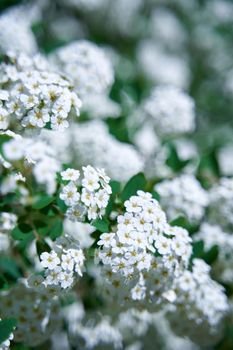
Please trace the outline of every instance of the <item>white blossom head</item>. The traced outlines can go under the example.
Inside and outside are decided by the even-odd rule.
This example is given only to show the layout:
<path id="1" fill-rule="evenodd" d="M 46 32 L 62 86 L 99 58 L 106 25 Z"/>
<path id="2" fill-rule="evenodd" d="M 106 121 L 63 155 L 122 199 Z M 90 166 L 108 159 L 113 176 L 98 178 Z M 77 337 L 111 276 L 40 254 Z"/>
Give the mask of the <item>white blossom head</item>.
<path id="1" fill-rule="evenodd" d="M 182 215 L 186 217 L 192 223 L 198 223 L 202 218 L 204 214 L 209 201 L 207 192 L 202 188 L 200 184 L 193 175 L 184 174 L 171 180 L 165 180 L 155 186 L 155 189 L 159 194 L 161 198 L 161 205 L 166 212 L 170 220 L 174 219 Z"/>
<path id="2" fill-rule="evenodd" d="M 154 125 L 155 130 L 159 135 L 164 136 L 174 135 L 188 133 L 194 131 L 195 124 L 194 101 L 188 95 L 177 88 L 170 86 L 162 86 L 154 89 L 151 94 L 149 98 L 145 101 L 144 105 L 144 109 L 151 121 Z"/>

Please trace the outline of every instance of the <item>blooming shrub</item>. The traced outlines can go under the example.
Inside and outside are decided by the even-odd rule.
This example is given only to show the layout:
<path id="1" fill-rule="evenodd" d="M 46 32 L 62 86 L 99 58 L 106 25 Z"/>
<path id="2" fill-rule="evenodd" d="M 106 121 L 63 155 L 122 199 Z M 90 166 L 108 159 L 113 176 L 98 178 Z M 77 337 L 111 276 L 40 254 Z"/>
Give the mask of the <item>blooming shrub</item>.
<path id="1" fill-rule="evenodd" d="M 233 179 L 232 96 L 233 86 L 232 51 L 232 28 L 233 6 L 230 0 L 185 1 L 137 0 L 17 0 L 0 2 L 0 93 L 0 350 L 63 350 L 80 349 L 171 350 L 232 349 L 233 243 Z"/>

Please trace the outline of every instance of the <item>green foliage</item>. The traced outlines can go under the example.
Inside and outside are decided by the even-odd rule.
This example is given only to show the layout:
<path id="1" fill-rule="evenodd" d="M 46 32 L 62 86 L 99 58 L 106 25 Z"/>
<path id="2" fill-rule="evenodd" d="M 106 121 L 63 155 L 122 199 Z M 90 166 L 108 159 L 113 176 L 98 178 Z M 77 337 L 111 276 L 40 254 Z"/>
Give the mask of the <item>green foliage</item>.
<path id="1" fill-rule="evenodd" d="M 143 173 L 138 173 L 138 174 L 132 177 L 126 184 L 122 192 L 120 197 L 123 202 L 127 200 L 132 196 L 136 194 L 138 190 L 145 190 L 146 185 L 146 181 L 145 177 Z"/>
<path id="2" fill-rule="evenodd" d="M 44 195 L 40 197 L 32 206 L 33 209 L 41 209 L 46 207 L 54 201 L 56 199 L 52 196 Z"/>
<path id="3" fill-rule="evenodd" d="M 11 234 L 15 241 L 16 240 L 23 241 L 28 243 L 32 241 L 34 238 L 33 230 L 32 230 L 31 226 L 27 225 L 18 225 L 13 229 Z"/>
<path id="4" fill-rule="evenodd" d="M 53 240 L 54 240 L 62 235 L 63 231 L 63 220 L 61 218 L 57 218 L 54 222 L 54 223 L 49 231 L 49 237 Z"/>
<path id="5" fill-rule="evenodd" d="M 218 247 L 219 246 L 215 245 L 209 250 L 207 252 L 204 248 L 204 242 L 202 241 L 197 241 L 193 243 L 193 253 L 191 259 L 192 261 L 194 258 L 198 258 L 203 259 L 206 263 L 210 265 L 214 263 L 218 257 L 219 251 Z"/>
<path id="6" fill-rule="evenodd" d="M 13 279 L 17 279 L 17 278 L 21 277 L 21 273 L 18 266 L 17 265 L 14 259 L 5 256 L 1 256 L 0 259 L 0 273 L 6 274 L 13 278 Z"/>
<path id="7" fill-rule="evenodd" d="M 92 224 L 98 231 L 103 232 L 109 232 L 109 223 L 104 219 L 97 219 L 93 221 Z"/>
<path id="8" fill-rule="evenodd" d="M 173 226 L 178 226 L 188 229 L 186 228 L 190 225 L 189 224 L 187 220 L 184 216 L 180 215 L 182 216 L 180 216 L 170 222 L 170 225 Z"/>
<path id="9" fill-rule="evenodd" d="M 0 344 L 9 338 L 10 335 L 16 326 L 17 322 L 16 319 L 12 318 L 8 318 L 6 319 L 0 320 Z"/>

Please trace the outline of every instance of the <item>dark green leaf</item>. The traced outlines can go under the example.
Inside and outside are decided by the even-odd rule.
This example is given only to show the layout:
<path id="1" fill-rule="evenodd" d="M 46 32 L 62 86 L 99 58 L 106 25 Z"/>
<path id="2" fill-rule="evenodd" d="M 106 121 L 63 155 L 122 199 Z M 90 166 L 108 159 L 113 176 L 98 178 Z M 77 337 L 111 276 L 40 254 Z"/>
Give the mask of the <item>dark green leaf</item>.
<path id="1" fill-rule="evenodd" d="M 59 194 L 59 192 L 56 199 L 56 201 L 57 205 L 62 213 L 65 213 L 66 212 L 68 207 L 66 205 L 64 201 L 60 199 Z"/>
<path id="2" fill-rule="evenodd" d="M 160 196 L 154 189 L 152 192 L 152 197 L 158 201 L 160 201 Z"/>
<path id="3" fill-rule="evenodd" d="M 62 235 L 63 231 L 63 223 L 62 219 L 60 219 L 58 218 L 52 226 L 52 227 L 49 231 L 49 237 L 53 240 L 54 240 Z"/>
<path id="4" fill-rule="evenodd" d="M 202 241 L 197 241 L 193 243 L 193 253 L 191 259 L 198 258 L 199 258 L 203 257 L 204 253 L 204 242 Z"/>
<path id="5" fill-rule="evenodd" d="M 136 194 L 138 190 L 145 190 L 146 182 L 146 181 L 145 177 L 143 173 L 138 173 L 138 174 L 132 177 L 126 184 L 122 192 L 121 197 L 121 198 L 123 202 L 130 198 L 132 196 Z"/>
<path id="6" fill-rule="evenodd" d="M 214 245 L 210 250 L 204 253 L 203 259 L 204 259 L 206 263 L 210 264 L 210 265 L 215 262 L 218 257 L 219 251 L 218 246 L 216 245 Z"/>
<path id="7" fill-rule="evenodd" d="M 8 283 L 6 279 L 3 275 L 0 275 L 0 290 L 4 290 L 8 289 Z"/>
<path id="8" fill-rule="evenodd" d="M 103 219 L 101 220 L 102 219 L 98 219 L 94 221 L 93 220 L 92 224 L 95 228 L 101 232 L 109 232 L 109 226 L 107 221 Z"/>
<path id="9" fill-rule="evenodd" d="M 51 250 L 51 249 L 47 243 L 46 244 L 45 240 L 39 240 L 41 241 L 37 241 L 36 244 L 37 252 L 39 257 L 43 252 L 50 252 Z"/>
<path id="10" fill-rule="evenodd" d="M 13 259 L 6 257 L 2 256 L 1 258 L 0 256 L 0 271 L 8 274 L 14 278 L 18 279 L 21 275 L 18 267 L 16 263 Z"/>
<path id="11" fill-rule="evenodd" d="M 187 229 L 189 224 L 188 223 L 187 219 L 183 216 L 180 216 L 170 222 L 169 224 L 172 226 L 177 226 L 182 227 Z"/>
<path id="12" fill-rule="evenodd" d="M 6 319 L 0 320 L 0 344 L 2 343 L 9 338 L 10 335 L 16 326 L 17 323 L 16 319 L 12 318 L 10 318 Z"/>
<path id="13" fill-rule="evenodd" d="M 112 191 L 112 195 L 115 195 L 119 193 L 120 191 L 120 187 L 121 189 L 120 183 L 117 181 L 112 180 L 111 179 L 110 184 Z"/>
<path id="14" fill-rule="evenodd" d="M 33 209 L 41 209 L 46 207 L 54 201 L 54 197 L 52 196 L 45 195 L 35 202 L 32 206 Z"/>

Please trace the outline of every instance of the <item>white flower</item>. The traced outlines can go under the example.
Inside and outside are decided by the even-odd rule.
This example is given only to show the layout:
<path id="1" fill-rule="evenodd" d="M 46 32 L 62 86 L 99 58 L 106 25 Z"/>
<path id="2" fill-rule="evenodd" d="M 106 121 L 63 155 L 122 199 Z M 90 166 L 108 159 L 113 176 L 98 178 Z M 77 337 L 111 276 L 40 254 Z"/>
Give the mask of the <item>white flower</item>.
<path id="1" fill-rule="evenodd" d="M 83 206 L 78 204 L 69 208 L 68 209 L 66 213 L 67 218 L 72 221 L 81 221 L 83 220 L 86 213 L 86 208 Z"/>
<path id="2" fill-rule="evenodd" d="M 5 108 L 2 108 L 0 105 L 0 129 L 7 129 L 7 128 L 9 124 L 9 114 Z"/>
<path id="3" fill-rule="evenodd" d="M 171 244 L 170 240 L 163 236 L 158 236 L 158 237 L 154 244 L 160 254 L 165 255 L 163 254 L 167 254 L 169 253 L 171 248 Z"/>
<path id="4" fill-rule="evenodd" d="M 64 131 L 69 125 L 68 121 L 60 116 L 52 116 L 51 119 L 51 128 L 54 130 L 60 131 Z"/>
<path id="5" fill-rule="evenodd" d="M 100 185 L 99 183 L 99 179 L 97 175 L 98 174 L 87 173 L 89 174 L 85 174 L 85 176 L 83 180 L 82 181 L 82 186 L 86 188 L 88 191 L 92 192 L 98 189 L 99 189 Z"/>
<path id="6" fill-rule="evenodd" d="M 67 254 L 62 254 L 61 257 L 61 266 L 63 270 L 72 271 L 74 266 L 74 262 L 71 255 L 69 253 Z"/>
<path id="7" fill-rule="evenodd" d="M 69 206 L 70 205 L 74 205 L 79 201 L 80 195 L 77 191 L 77 189 L 74 183 L 70 182 L 68 185 L 64 186 L 61 193 L 60 194 L 60 198 L 65 201 L 65 204 Z"/>
<path id="8" fill-rule="evenodd" d="M 109 197 L 108 192 L 107 194 L 105 190 L 99 190 L 95 195 L 95 201 L 98 207 L 101 208 L 106 208 L 106 207 L 108 203 Z"/>
<path id="9" fill-rule="evenodd" d="M 61 285 L 61 287 L 65 289 L 71 287 L 74 281 L 73 274 L 73 273 L 62 272 L 59 274 L 59 278 Z"/>
<path id="10" fill-rule="evenodd" d="M 103 245 L 108 248 L 108 247 L 116 245 L 115 244 L 115 234 L 113 233 L 105 233 L 101 234 L 99 241 L 96 243 L 99 245 Z"/>
<path id="11" fill-rule="evenodd" d="M 42 284 L 44 282 L 44 278 L 40 275 L 32 275 L 28 278 L 27 282 L 29 286 L 29 287 L 34 288 L 40 290 L 41 290 Z"/>
<path id="12" fill-rule="evenodd" d="M 55 268 L 58 264 L 59 266 L 60 260 L 57 255 L 53 250 L 51 253 L 49 253 L 45 252 L 40 255 L 41 263 L 41 264 L 44 268 L 48 268 L 50 270 L 56 269 Z"/>
<path id="13" fill-rule="evenodd" d="M 64 180 L 73 181 L 77 181 L 80 175 L 80 172 L 79 171 L 74 169 L 68 168 L 68 169 L 62 172 L 61 173 L 62 179 Z"/>
<path id="14" fill-rule="evenodd" d="M 40 128 L 44 127 L 47 122 L 49 122 L 50 118 L 50 116 L 47 109 L 42 109 L 36 108 L 34 109 L 28 113 L 28 115 L 29 121 L 31 125 L 40 127 Z"/>

